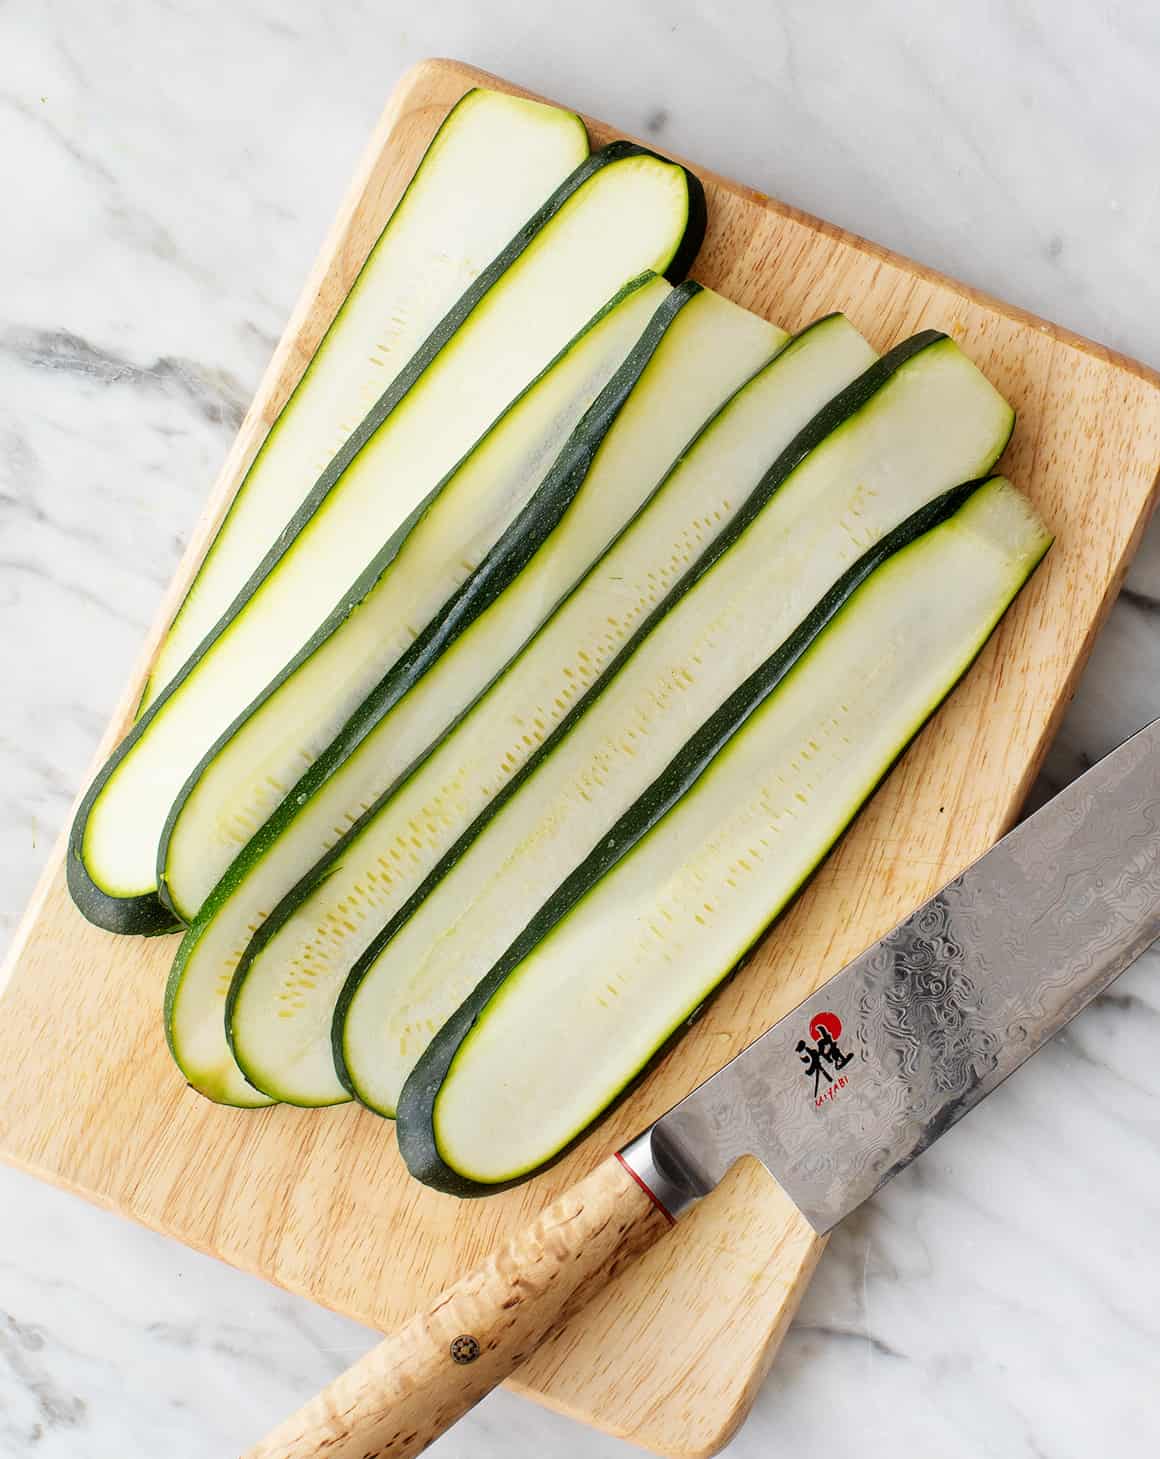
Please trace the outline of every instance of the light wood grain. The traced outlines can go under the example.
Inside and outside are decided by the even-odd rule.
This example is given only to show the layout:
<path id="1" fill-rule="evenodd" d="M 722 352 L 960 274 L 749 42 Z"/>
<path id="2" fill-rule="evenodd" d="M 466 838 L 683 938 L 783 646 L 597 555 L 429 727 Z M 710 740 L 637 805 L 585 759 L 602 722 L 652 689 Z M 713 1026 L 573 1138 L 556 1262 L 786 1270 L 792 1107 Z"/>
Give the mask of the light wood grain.
<path id="1" fill-rule="evenodd" d="M 707 285 L 792 329 L 840 307 L 879 349 L 925 325 L 950 331 L 1016 407 L 1020 421 L 1003 464 L 1058 535 L 1051 555 L 962 686 L 924 732 L 804 896 L 687 1037 L 600 1129 L 556 1168 L 519 1190 L 465 1206 L 413 1184 L 401 1170 L 391 1126 L 362 1110 L 233 1112 L 210 1105 L 183 1086 L 164 1049 L 159 1008 L 173 941 L 125 942 L 92 929 L 70 907 L 58 846 L 15 941 L 0 1019 L 0 1156 L 382 1330 L 392 1330 L 521 1228 L 560 1194 L 991 844 L 1014 818 L 1149 514 L 1160 460 L 1160 378 L 1131 362 L 773 201 L 705 173 L 711 228 L 694 274 Z M 732 1199 L 686 1221 L 521 1370 L 522 1391 L 666 1455 L 705 1455 L 725 1440 L 747 1405 L 819 1254 L 819 1243 L 795 1223 L 765 1173 L 745 1168 L 731 1178 Z M 287 395 L 440 119 L 470 84 L 499 81 L 452 62 L 430 62 L 409 73 L 396 91 L 241 432 L 105 743 L 123 733 L 157 640 L 265 427 Z M 611 130 L 592 122 L 597 143 Z"/>
<path id="2" fill-rule="evenodd" d="M 738 1164 L 709 1198 L 694 1207 L 674 1229 L 588 1301 L 582 1312 L 540 1347 L 512 1385 L 559 1411 L 676 1458 L 712 1454 L 730 1439 L 747 1414 L 826 1245 L 762 1166 L 751 1158 Z"/>
<path id="3" fill-rule="evenodd" d="M 508 1375 L 559 1326 L 669 1228 L 670 1220 L 614 1154 L 494 1253 L 364 1357 L 248 1453 L 243 1459 L 311 1459 L 323 1453 L 330 1459 L 412 1459 Z"/>

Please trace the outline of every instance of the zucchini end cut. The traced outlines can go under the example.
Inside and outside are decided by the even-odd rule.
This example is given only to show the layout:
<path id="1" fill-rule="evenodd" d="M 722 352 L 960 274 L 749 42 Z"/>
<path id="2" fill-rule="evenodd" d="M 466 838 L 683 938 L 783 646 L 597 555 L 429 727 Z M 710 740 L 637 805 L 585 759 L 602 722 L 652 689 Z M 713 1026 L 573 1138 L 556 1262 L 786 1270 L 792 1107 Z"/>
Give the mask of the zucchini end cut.
<path id="1" fill-rule="evenodd" d="M 707 204 L 703 186 L 696 174 L 682 164 L 639 143 L 618 139 L 606 145 L 597 155 L 603 162 L 612 163 L 636 157 L 660 162 L 680 173 L 683 179 L 686 197 L 685 223 L 676 240 L 670 257 L 656 260 L 653 270 L 672 284 L 679 284 L 685 279 L 702 246 L 708 222 Z"/>
<path id="2" fill-rule="evenodd" d="M 73 826 L 66 855 L 66 884 L 74 905 L 88 922 L 104 931 L 123 936 L 162 936 L 180 931 L 183 924 L 156 894 L 150 892 L 132 896 L 117 896 L 106 891 L 94 880 L 85 863 L 82 844 L 85 821 L 85 805 L 81 807 Z"/>
<path id="3" fill-rule="evenodd" d="M 163 1017 L 166 1041 L 172 1058 L 192 1089 L 213 1103 L 237 1109 L 261 1109 L 277 1103 L 275 1099 L 249 1082 L 231 1059 L 212 1056 L 222 1046 L 214 1015 L 220 1021 L 220 1006 L 190 996 L 184 981 L 185 968 L 205 933 L 205 923 L 198 921 L 189 927 L 179 947 L 166 984 Z"/>

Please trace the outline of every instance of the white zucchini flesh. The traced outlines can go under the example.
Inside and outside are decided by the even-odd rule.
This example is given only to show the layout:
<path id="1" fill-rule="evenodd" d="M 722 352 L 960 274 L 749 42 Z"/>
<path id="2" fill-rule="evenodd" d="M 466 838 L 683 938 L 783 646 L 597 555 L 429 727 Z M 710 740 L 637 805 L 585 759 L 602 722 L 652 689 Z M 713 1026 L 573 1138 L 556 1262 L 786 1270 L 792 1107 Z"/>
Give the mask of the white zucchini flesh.
<path id="1" fill-rule="evenodd" d="M 385 1114 L 393 1114 L 404 1081 L 426 1044 L 549 896 L 694 732 L 796 627 L 847 568 L 914 511 L 955 484 L 988 471 L 1008 438 L 1012 416 L 1007 404 L 952 341 L 943 337 L 907 360 L 873 396 L 808 454 L 734 541 L 639 644 L 634 652 L 411 914 L 359 968 L 340 1036 L 346 1069 L 360 1099 Z"/>
<path id="2" fill-rule="evenodd" d="M 446 481 L 398 550 L 361 596 L 355 591 L 311 641 L 320 640 L 305 659 L 276 680 L 209 752 L 196 778 L 184 788 L 166 839 L 163 879 L 171 906 L 190 922 L 227 867 L 383 676 L 477 568 L 538 487 L 573 429 L 620 365 L 671 287 L 653 275 L 595 320 L 498 420 Z"/>
<path id="3" fill-rule="evenodd" d="M 658 491 L 506 671 L 418 769 L 336 851 L 325 877 L 252 952 L 231 1017 L 235 1053 L 252 1080 L 265 1089 L 313 1091 L 318 1102 L 344 1097 L 331 1050 L 331 1018 L 339 992 L 356 961 L 470 824 L 508 784 L 628 642 L 648 614 L 729 523 L 771 462 L 819 408 L 875 358 L 872 350 L 848 322 L 835 316 L 805 333 L 736 393 L 683 454 Z M 427 924 L 432 938 L 442 929 Z"/>
<path id="4" fill-rule="evenodd" d="M 998 477 L 980 488 L 954 516 L 897 553 L 875 571 L 662 820 L 580 898 L 512 967 L 458 1048 L 434 1101 L 433 1127 L 438 1154 L 450 1168 L 481 1184 L 503 1182 L 535 1169 L 563 1148 L 605 1108 L 746 953 L 819 863 L 908 741 L 968 667 L 1049 543 L 1048 536 L 1028 505 L 1010 485 Z"/>
<path id="5" fill-rule="evenodd" d="M 485 89 L 468 91 L 442 123 L 299 382 L 261 446 L 158 652 L 139 712 L 154 700 L 229 606 L 327 464 L 410 357 L 473 280 L 589 152 L 584 126 L 574 113 Z"/>
<path id="6" fill-rule="evenodd" d="M 116 763 L 89 805 L 79 844 L 83 870 L 101 891 L 115 898 L 143 897 L 157 890 L 157 845 L 169 808 L 192 768 L 268 680 L 295 654 L 382 545 L 396 523 L 416 508 L 502 411 L 600 307 L 629 280 L 649 270 L 663 271 L 681 242 L 688 217 L 689 189 L 683 170 L 647 154 L 633 154 L 605 164 L 581 185 L 496 283 L 354 458 L 238 611 L 227 619 L 133 729 L 134 742 L 118 751 Z"/>
<path id="7" fill-rule="evenodd" d="M 171 1002 L 170 1039 L 187 1079 L 212 1097 L 228 1101 L 253 1100 L 254 1090 L 242 1080 L 226 1041 L 222 1017 L 226 991 L 251 938 L 273 908 L 431 747 L 533 635 L 647 499 L 695 430 L 786 343 L 784 331 L 704 289 L 681 308 L 605 438 L 567 512 L 519 575 L 316 789 L 271 840 L 260 835 L 217 891 L 183 943 L 180 974 Z M 275 954 L 252 963 L 232 1014 L 235 1043 L 247 1056 L 246 1072 L 270 1094 L 296 1103 L 325 1104 L 350 1098 L 336 1078 L 329 1045 L 333 1005 L 353 958 L 345 955 L 317 972 L 311 987 Z M 679 535 L 698 521 L 701 493 L 691 490 L 669 528 Z M 371 933 L 378 924 L 370 907 L 355 913 Z M 446 834 L 453 835 L 463 816 L 453 812 Z M 295 986 L 292 1000 L 286 997 L 287 972 Z M 419 862 L 426 867 L 440 841 Z M 521 740 L 513 754 L 528 753 Z M 288 814 L 296 795 L 283 804 Z"/>

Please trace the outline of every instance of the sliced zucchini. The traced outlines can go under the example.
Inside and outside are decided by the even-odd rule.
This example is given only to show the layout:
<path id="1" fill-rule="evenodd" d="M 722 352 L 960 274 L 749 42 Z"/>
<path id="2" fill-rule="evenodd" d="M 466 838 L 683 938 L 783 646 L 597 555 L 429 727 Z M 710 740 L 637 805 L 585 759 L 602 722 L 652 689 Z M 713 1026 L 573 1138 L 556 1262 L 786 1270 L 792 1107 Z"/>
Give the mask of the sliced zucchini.
<path id="1" fill-rule="evenodd" d="M 515 561 L 503 557 L 502 542 L 430 632 L 419 639 L 301 779 L 214 889 L 181 945 L 170 982 L 167 1031 L 178 1062 L 193 1085 L 223 1103 L 251 1103 L 262 1098 L 240 1075 L 226 1042 L 223 1009 L 231 977 L 254 932 L 283 896 L 432 745 L 522 646 L 640 506 L 695 428 L 786 341 L 785 332 L 692 283 L 671 293 L 628 360 L 556 462 L 527 510 L 546 504 L 542 522 L 517 522 L 511 532 L 520 550 Z M 330 1016 L 346 967 L 311 990 L 311 1000 L 324 1003 L 308 1015 L 280 1000 L 276 985 L 268 1003 L 258 988 L 238 1016 L 255 1020 L 248 1042 L 267 1047 L 261 1025 L 274 1018 L 268 1057 L 256 1057 L 252 1072 L 272 1094 L 309 1104 L 349 1097 L 335 1079 L 330 1050 Z M 482 580 L 501 591 L 479 614 L 476 590 Z M 567 508 L 545 539 L 540 528 L 562 505 Z M 640 375 L 625 401 L 623 387 L 634 368 Z M 513 581 L 513 571 L 538 541 L 532 556 Z M 273 963 L 264 963 L 257 979 L 272 974 Z M 463 629 L 465 613 L 478 615 Z"/>
<path id="2" fill-rule="evenodd" d="M 545 495 L 538 489 L 570 434 L 615 373 L 615 403 L 622 402 L 655 343 L 655 332 L 634 351 L 649 319 L 672 291 L 664 280 L 650 274 L 628 286 L 501 417 L 422 509 L 402 543 L 389 542 L 306 644 L 210 748 L 174 801 L 160 844 L 158 882 L 171 908 L 188 923 L 233 859 L 389 669 L 437 618 L 459 588 L 476 573 L 502 537 L 509 539 L 486 575 L 512 577 L 524 552 L 534 547 L 521 520 L 534 493 L 536 528 L 544 536 L 566 504 L 573 477 Z M 476 580 L 469 600 L 478 612 L 483 607 L 483 585 Z M 617 408 L 611 399 L 601 411 L 606 426 Z M 584 431 L 586 441 L 599 439 L 595 420 Z M 455 619 L 461 632 L 469 620 L 462 612 Z"/>
<path id="3" fill-rule="evenodd" d="M 298 651 L 394 530 L 401 540 L 426 498 L 493 420 L 607 300 L 641 271 L 662 271 L 688 260 L 687 239 L 700 229 L 697 185 L 683 169 L 630 144 L 613 144 L 584 163 L 498 259 L 496 279 L 457 329 L 437 332 L 340 451 L 230 608 L 114 753 L 83 800 L 74 824 L 68 861 L 70 889 L 84 916 L 109 930 L 152 932 L 172 926 L 173 918 L 156 897 L 158 843 L 170 806 L 194 766 L 267 681 Z"/>
<path id="4" fill-rule="evenodd" d="M 428 1041 L 549 897 L 687 741 L 793 632 L 846 569 L 916 509 L 957 482 L 991 468 L 1013 424 L 1010 408 L 952 341 L 930 330 L 895 348 L 826 406 L 778 459 L 740 514 L 654 615 L 627 652 L 509 788 L 503 804 L 493 803 L 359 959 L 336 1012 L 336 1053 L 358 1098 L 382 1113 L 393 1114 L 403 1082 Z"/>
<path id="5" fill-rule="evenodd" d="M 236 974 L 229 1015 L 234 1054 L 254 1084 L 296 1102 L 334 1102 L 346 1096 L 331 1053 L 330 1029 L 335 1003 L 348 973 L 388 920 L 401 914 L 426 877 L 477 817 L 486 812 L 653 610 L 743 506 L 771 461 L 819 407 L 874 359 L 873 351 L 847 321 L 836 316 L 806 332 L 740 390 L 687 450 L 647 504 L 506 671 L 416 770 L 386 793 L 274 912 L 248 947 Z M 659 411 L 654 405 L 636 434 L 613 432 L 607 446 L 622 440 L 632 453 L 650 449 Z M 534 587 L 521 579 L 514 586 L 514 611 Z M 676 454 L 669 425 L 669 457 Z"/>
<path id="6" fill-rule="evenodd" d="M 882 541 L 838 583 L 801 627 L 697 734 L 559 887 L 431 1042 L 403 1089 L 399 1113 L 399 1146 L 412 1173 L 427 1183 L 460 1195 L 483 1194 L 527 1176 L 572 1143 L 636 1077 L 738 963 L 812 872 L 919 728 L 968 667 L 1051 541 L 1027 503 L 1000 477 L 952 492 Z"/>
<path id="7" fill-rule="evenodd" d="M 460 298 L 536 210 L 589 154 L 583 122 L 573 113 L 497 92 L 475 88 L 455 105 L 440 127 L 297 386 L 266 436 L 158 652 L 141 703 L 142 712 L 176 673 L 229 606 L 334 455 L 456 301 L 461 317 L 474 301 Z"/>

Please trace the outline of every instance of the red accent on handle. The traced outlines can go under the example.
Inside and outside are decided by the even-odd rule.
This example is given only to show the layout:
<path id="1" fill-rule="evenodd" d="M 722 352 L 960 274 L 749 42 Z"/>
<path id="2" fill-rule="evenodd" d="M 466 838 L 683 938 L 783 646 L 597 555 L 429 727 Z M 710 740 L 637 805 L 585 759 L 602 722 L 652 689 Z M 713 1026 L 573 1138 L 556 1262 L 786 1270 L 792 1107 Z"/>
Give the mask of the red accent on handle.
<path id="1" fill-rule="evenodd" d="M 630 1177 L 642 1190 L 657 1209 L 663 1215 L 670 1225 L 676 1225 L 676 1219 L 668 1210 L 652 1190 L 643 1180 L 637 1172 L 625 1162 L 621 1154 L 617 1151 L 616 1158 Z"/>

